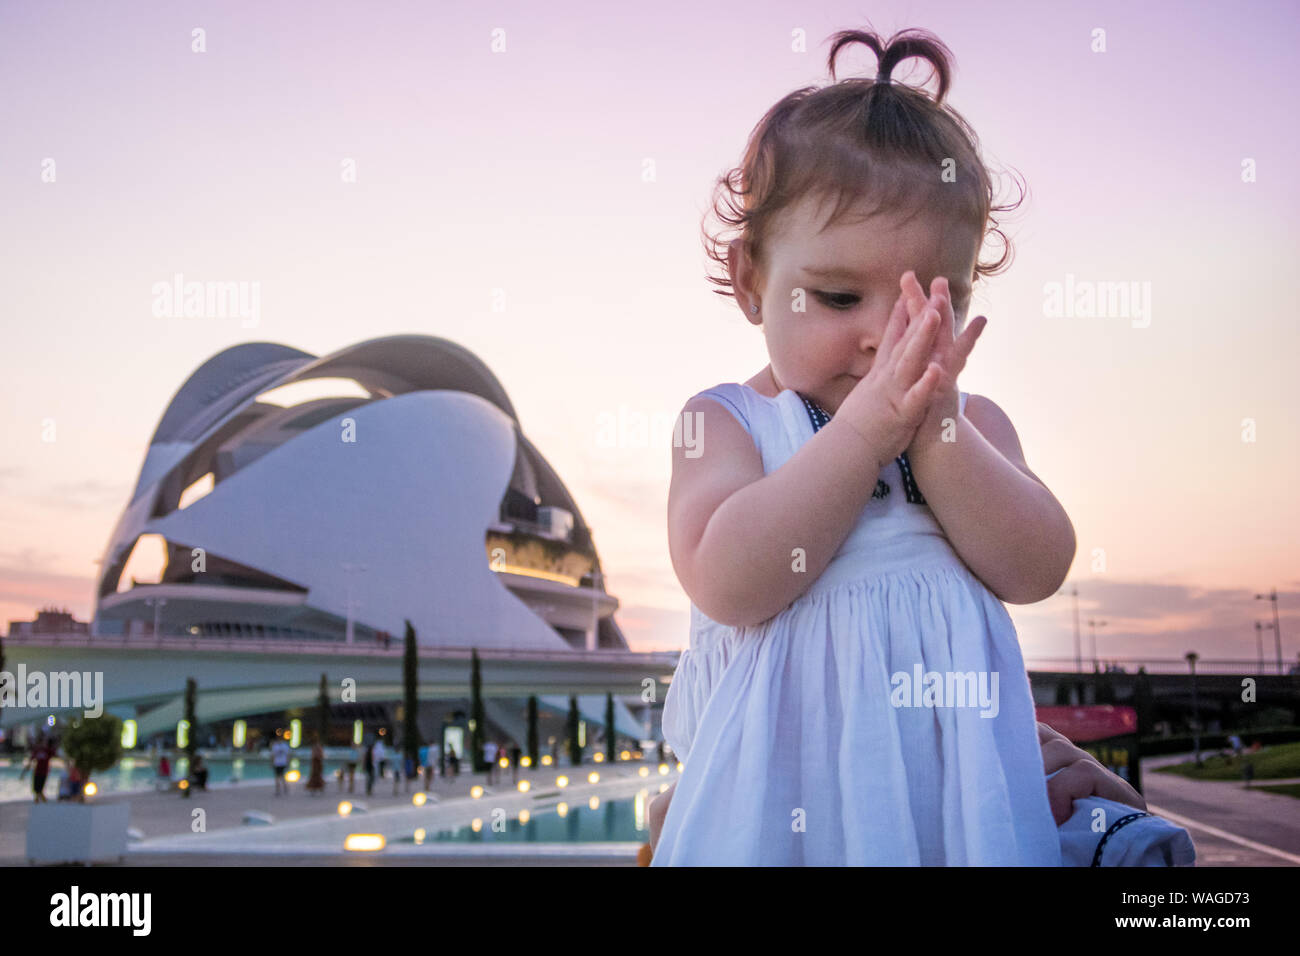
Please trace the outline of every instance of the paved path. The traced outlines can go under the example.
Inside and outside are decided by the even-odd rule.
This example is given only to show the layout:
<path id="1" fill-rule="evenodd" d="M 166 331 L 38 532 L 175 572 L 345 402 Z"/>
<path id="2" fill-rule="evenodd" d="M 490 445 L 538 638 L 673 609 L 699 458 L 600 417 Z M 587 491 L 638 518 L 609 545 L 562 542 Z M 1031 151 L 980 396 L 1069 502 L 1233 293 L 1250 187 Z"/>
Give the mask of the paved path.
<path id="1" fill-rule="evenodd" d="M 1198 866 L 1300 866 L 1300 799 L 1258 790 L 1259 785 L 1292 782 L 1285 780 L 1256 780 L 1254 787 L 1248 789 L 1242 781 L 1198 781 L 1173 773 L 1153 772 L 1156 766 L 1179 763 L 1192 758 L 1188 754 L 1145 759 L 1142 763 L 1142 782 L 1149 809 L 1188 829 L 1196 846 Z"/>

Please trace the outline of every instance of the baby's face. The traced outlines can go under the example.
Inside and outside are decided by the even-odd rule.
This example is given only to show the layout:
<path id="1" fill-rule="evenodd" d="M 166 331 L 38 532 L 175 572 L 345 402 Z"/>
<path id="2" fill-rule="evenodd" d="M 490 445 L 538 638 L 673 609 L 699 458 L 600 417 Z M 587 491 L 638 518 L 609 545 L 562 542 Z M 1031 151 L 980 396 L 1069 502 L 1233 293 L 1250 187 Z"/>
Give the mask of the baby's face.
<path id="1" fill-rule="evenodd" d="M 902 273 L 912 269 L 928 295 L 932 279 L 941 275 L 949 280 L 957 326 L 952 335 L 964 326 L 982 234 L 978 229 L 926 208 L 906 222 L 891 212 L 862 219 L 860 210 L 851 210 L 838 222 L 819 232 L 831 208 L 819 212 L 815 203 L 807 200 L 788 210 L 768 240 L 762 288 L 753 290 L 761 301 L 763 326 L 773 373 L 779 389 L 793 389 L 810 396 L 832 414 L 859 379 L 870 370 L 900 289 Z"/>

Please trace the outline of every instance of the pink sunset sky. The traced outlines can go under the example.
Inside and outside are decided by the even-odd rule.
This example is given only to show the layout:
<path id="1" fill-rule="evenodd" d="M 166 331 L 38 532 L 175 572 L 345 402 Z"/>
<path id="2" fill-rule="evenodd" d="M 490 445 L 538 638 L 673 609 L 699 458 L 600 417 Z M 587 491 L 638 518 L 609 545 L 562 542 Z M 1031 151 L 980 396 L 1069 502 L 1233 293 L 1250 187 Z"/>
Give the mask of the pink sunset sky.
<path id="1" fill-rule="evenodd" d="M 167 402 L 197 365 L 234 343 L 269 340 L 323 355 L 368 338 L 408 332 L 446 337 L 477 353 L 506 386 L 528 435 L 564 478 L 593 528 L 623 629 L 636 649 L 682 648 L 688 639 L 688 603 L 669 562 L 665 521 L 672 419 L 690 395 L 715 383 L 746 380 L 767 363 L 762 334 L 707 283 L 698 226 L 717 176 L 737 163 L 752 125 L 787 91 L 826 82 L 827 38 L 839 29 L 924 27 L 937 33 L 957 56 L 951 100 L 979 133 L 989 162 L 1018 170 L 1031 192 L 1008 226 L 1017 251 L 1012 269 L 979 287 L 970 312 L 990 317 L 960 387 L 993 398 L 1015 422 L 1028 462 L 1070 512 L 1080 544 L 1072 573 L 1083 618 L 1102 617 L 1101 657 L 1255 659 L 1254 621 L 1272 618 L 1258 591 L 1279 590 L 1284 658 L 1296 661 L 1300 562 L 1295 367 L 1300 348 L 1293 283 L 1300 207 L 1295 40 L 1300 14 L 1293 3 L 774 2 L 660 3 L 640 8 L 608 3 L 25 2 L 0 6 L 0 308 L 3 312 L 0 490 L 0 624 L 54 603 L 89 619 L 98 561 Z M 191 279 L 260 282 L 260 322 L 154 317 L 152 286 L 179 273 Z M 1150 290 L 1150 320 L 1048 314 L 1050 283 L 1134 282 Z M 1028 660 L 1073 656 L 1071 600 L 1010 607 Z M 613 417 L 658 425 L 607 447 L 603 427 Z M 875 74 L 872 54 L 859 46 L 840 57 L 840 73 Z"/>

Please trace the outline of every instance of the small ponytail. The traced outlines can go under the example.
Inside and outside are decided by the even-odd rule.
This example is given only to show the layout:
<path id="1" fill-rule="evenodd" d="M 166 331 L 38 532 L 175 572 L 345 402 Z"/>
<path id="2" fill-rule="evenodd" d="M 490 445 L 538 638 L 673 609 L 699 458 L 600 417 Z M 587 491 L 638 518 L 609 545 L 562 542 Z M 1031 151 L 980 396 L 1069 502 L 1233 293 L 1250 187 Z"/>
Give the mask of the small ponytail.
<path id="1" fill-rule="evenodd" d="M 843 48 L 854 43 L 860 43 L 869 47 L 876 55 L 878 67 L 874 83 L 884 86 L 890 85 L 893 70 L 902 60 L 915 58 L 924 60 L 930 64 L 939 82 L 934 102 L 941 105 L 950 88 L 952 52 L 939 38 L 925 30 L 910 29 L 898 32 L 885 41 L 873 32 L 854 30 L 841 31 L 834 35 L 831 49 L 828 56 L 828 69 L 832 80 L 836 80 L 835 65 L 837 57 Z"/>

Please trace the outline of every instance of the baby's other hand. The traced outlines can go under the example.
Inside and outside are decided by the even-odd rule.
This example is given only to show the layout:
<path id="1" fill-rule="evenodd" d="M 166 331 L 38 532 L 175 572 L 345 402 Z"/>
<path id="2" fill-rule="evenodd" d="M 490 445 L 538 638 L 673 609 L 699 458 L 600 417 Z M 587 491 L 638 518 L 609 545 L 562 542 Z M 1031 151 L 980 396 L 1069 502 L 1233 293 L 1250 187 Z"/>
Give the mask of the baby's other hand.
<path id="1" fill-rule="evenodd" d="M 932 310 L 939 317 L 940 323 L 933 340 L 933 351 L 929 359 L 940 367 L 941 375 L 931 399 L 927 416 L 919 431 L 925 433 L 941 424 L 945 418 L 956 418 L 960 411 L 960 399 L 957 380 L 976 341 L 987 323 L 985 316 L 978 316 L 971 320 L 960 336 L 956 336 L 956 321 L 952 303 L 948 279 L 940 275 L 932 279 L 929 299 L 914 273 L 910 270 L 900 278 L 900 287 L 907 304 L 910 321 L 916 321 Z"/>
<path id="2" fill-rule="evenodd" d="M 1147 806 L 1142 796 L 1124 780 L 1101 765 L 1094 757 L 1073 744 L 1061 734 L 1040 720 L 1037 725 L 1046 775 L 1059 770 L 1047 783 L 1049 801 L 1056 824 L 1060 826 L 1073 815 L 1074 800 L 1094 795 L 1146 811 Z"/>

